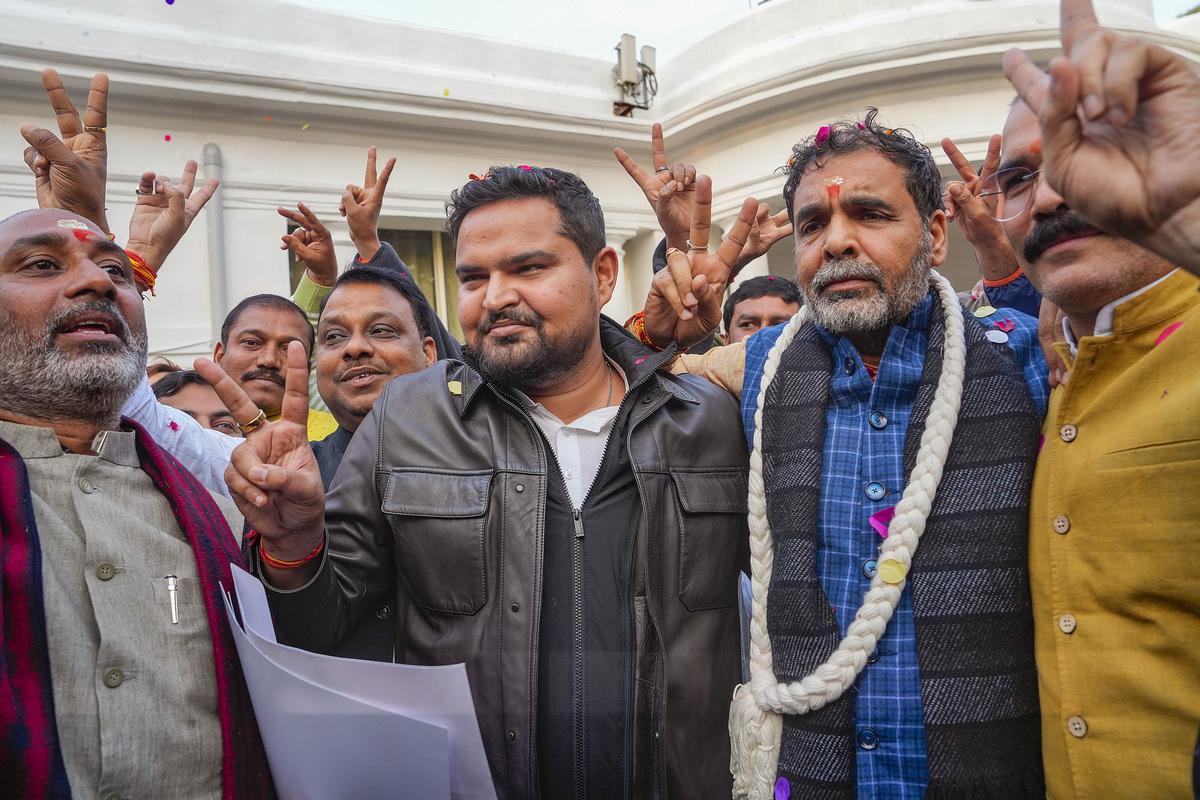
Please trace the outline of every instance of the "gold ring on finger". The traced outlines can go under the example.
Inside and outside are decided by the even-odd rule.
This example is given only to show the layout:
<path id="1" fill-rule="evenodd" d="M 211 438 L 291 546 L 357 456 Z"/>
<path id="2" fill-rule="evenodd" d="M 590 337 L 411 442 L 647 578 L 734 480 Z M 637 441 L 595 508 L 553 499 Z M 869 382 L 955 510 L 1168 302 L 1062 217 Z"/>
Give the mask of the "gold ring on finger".
<path id="1" fill-rule="evenodd" d="M 706 244 L 703 245 L 695 244 L 689 240 L 685 243 L 689 251 L 698 250 L 708 251 L 708 245 Z"/>
<path id="2" fill-rule="evenodd" d="M 91 133 L 100 133 L 102 134 L 107 132 L 107 128 L 103 126 L 84 126 L 83 131 Z"/>
<path id="3" fill-rule="evenodd" d="M 252 419 L 245 423 L 239 423 L 239 427 L 246 436 L 267 424 L 267 418 L 263 410 L 259 409 L 258 414 Z"/>
<path id="4" fill-rule="evenodd" d="M 668 259 L 668 261 L 673 254 L 685 254 L 680 249 L 673 247 L 669 247 L 666 251 L 665 256 Z"/>
<path id="5" fill-rule="evenodd" d="M 665 166 L 655 168 L 655 172 L 658 173 L 670 172 L 670 168 Z"/>

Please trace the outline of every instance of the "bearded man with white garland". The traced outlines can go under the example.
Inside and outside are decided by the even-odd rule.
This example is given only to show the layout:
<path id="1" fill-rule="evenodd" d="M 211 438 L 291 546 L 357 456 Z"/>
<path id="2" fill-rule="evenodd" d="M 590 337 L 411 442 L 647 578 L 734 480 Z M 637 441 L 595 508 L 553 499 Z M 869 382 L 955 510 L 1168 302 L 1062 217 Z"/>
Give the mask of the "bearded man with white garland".
<path id="1" fill-rule="evenodd" d="M 829 124 L 794 149 L 784 193 L 794 230 L 797 272 L 806 307 L 788 324 L 765 329 L 741 343 L 678 359 L 672 369 L 702 375 L 739 396 L 751 460 L 750 505 L 753 594 L 750 683 L 739 688 L 730 714 L 736 797 L 869 798 L 1039 797 L 1044 796 L 1027 561 L 1029 491 L 1048 388 L 1034 320 L 1013 311 L 964 314 L 948 281 L 931 271 L 947 257 L 947 220 L 941 205 L 940 176 L 928 149 L 906 132 L 880 126 L 873 108 L 863 122 Z M 673 250 L 632 330 L 654 346 L 687 345 L 707 335 L 720 319 L 719 288 L 729 280 L 718 263 L 689 243 L 689 253 Z M 706 231 L 694 225 L 690 242 L 707 242 Z"/>

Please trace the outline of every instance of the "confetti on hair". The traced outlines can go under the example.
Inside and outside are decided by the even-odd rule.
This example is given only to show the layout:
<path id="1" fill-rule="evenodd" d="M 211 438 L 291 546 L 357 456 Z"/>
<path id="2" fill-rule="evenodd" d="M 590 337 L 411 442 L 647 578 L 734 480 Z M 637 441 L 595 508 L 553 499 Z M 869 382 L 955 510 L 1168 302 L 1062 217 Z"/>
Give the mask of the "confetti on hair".
<path id="1" fill-rule="evenodd" d="M 894 131 L 893 129 L 889 128 L 885 129 L 884 133 L 887 135 L 893 135 Z"/>
<path id="2" fill-rule="evenodd" d="M 855 125 L 858 130 L 866 130 L 866 127 L 864 123 L 860 122 L 856 122 Z"/>
<path id="3" fill-rule="evenodd" d="M 1165 327 L 1156 339 L 1154 344 L 1157 346 L 1161 344 L 1170 336 L 1181 327 L 1183 321 L 1178 321 Z"/>
<path id="4" fill-rule="evenodd" d="M 519 169 L 526 172 L 530 172 L 533 168 L 529 165 L 523 164 L 516 167 Z"/>
<path id="5" fill-rule="evenodd" d="M 829 139 L 831 132 L 831 127 L 828 125 L 821 125 L 815 137 L 815 146 L 821 146 Z"/>

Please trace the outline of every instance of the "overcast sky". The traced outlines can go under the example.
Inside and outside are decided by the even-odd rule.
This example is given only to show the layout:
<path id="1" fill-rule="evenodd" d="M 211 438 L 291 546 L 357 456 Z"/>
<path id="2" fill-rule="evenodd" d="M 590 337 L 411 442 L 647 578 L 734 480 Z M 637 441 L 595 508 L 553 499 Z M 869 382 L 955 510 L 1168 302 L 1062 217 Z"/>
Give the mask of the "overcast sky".
<path id="1" fill-rule="evenodd" d="M 505 3 L 486 0 L 290 0 L 287 1 L 342 13 L 379 18 L 548 47 L 600 58 L 608 57 L 623 32 L 638 36 L 638 45 L 655 45 L 662 63 L 698 39 L 751 12 L 761 0 L 518 0 Z M 1159 22 L 1171 19 L 1200 0 L 1152 0 Z"/>

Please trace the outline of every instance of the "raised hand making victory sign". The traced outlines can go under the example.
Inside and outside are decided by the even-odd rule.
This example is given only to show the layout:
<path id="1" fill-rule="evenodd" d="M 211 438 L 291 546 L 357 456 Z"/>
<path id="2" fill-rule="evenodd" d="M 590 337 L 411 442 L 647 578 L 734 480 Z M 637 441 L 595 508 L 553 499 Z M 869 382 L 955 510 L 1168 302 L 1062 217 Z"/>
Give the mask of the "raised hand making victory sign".
<path id="1" fill-rule="evenodd" d="M 1133 37 L 1119 35 L 1100 26 L 1090 0 L 1063 0 L 1061 7 L 1061 36 L 1064 55 L 1054 59 L 1044 73 L 1022 49 L 1006 52 L 1003 70 L 1023 101 L 1039 118 L 1042 134 L 1044 179 L 1091 223 L 1109 233 L 1127 238 L 1194 272 L 1200 272 L 1200 102 L 1200 82 L 1186 61 L 1160 46 Z"/>
<path id="2" fill-rule="evenodd" d="M 239 385 L 210 359 L 196 359 L 195 368 L 213 388 L 242 428 L 247 440 L 235 449 L 225 476 L 232 497 L 249 524 L 259 533 L 263 548 L 278 561 L 292 562 L 303 559 L 321 545 L 324 535 L 324 493 L 319 470 L 307 438 L 308 395 L 307 359 L 302 345 L 294 341 L 288 346 L 285 391 L 280 419 L 270 422 Z M 302 584 L 307 570 L 272 571 L 272 582 L 281 588 Z"/>

